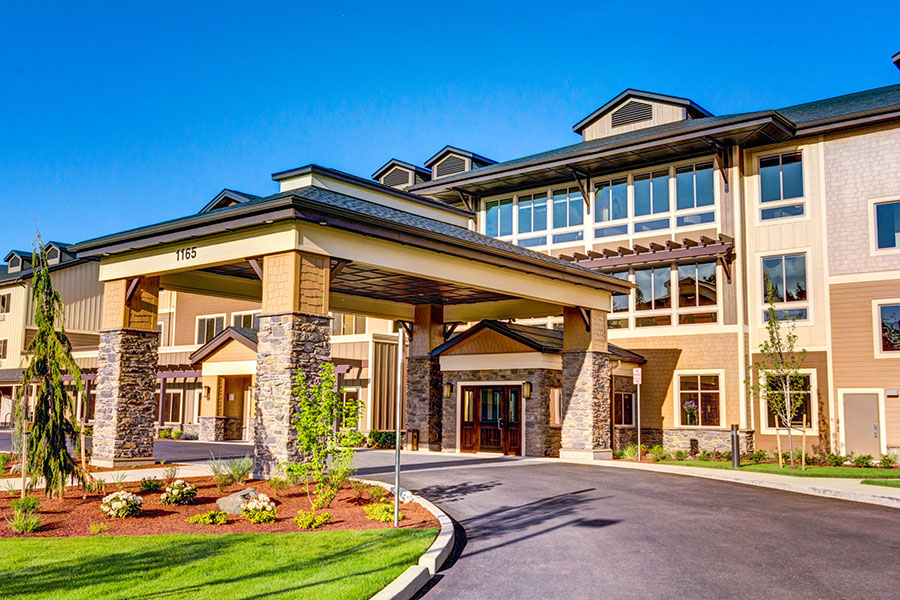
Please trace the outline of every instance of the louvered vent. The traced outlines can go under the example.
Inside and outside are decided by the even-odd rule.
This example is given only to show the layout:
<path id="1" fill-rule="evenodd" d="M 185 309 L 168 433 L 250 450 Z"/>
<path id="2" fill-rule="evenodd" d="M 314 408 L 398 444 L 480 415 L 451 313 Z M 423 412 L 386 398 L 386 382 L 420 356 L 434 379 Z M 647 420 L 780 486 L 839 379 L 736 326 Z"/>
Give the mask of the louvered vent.
<path id="1" fill-rule="evenodd" d="M 652 118 L 652 107 L 650 104 L 634 101 L 630 101 L 626 105 L 612 113 L 611 118 L 611 123 L 613 127 L 649 120 Z"/>
<path id="2" fill-rule="evenodd" d="M 457 156 L 450 156 L 436 165 L 435 172 L 435 177 L 441 177 L 463 172 L 465 169 L 465 159 Z"/>
<path id="3" fill-rule="evenodd" d="M 8 272 L 18 272 L 21 268 L 21 260 L 18 256 L 14 256 L 10 258 L 8 265 Z"/>
<path id="4" fill-rule="evenodd" d="M 399 168 L 395 168 L 383 177 L 382 184 L 393 187 L 409 185 L 409 172 Z"/>
<path id="5" fill-rule="evenodd" d="M 59 256 L 59 251 L 56 247 L 52 247 L 47 251 L 47 256 L 48 260 L 54 260 L 58 258 Z"/>

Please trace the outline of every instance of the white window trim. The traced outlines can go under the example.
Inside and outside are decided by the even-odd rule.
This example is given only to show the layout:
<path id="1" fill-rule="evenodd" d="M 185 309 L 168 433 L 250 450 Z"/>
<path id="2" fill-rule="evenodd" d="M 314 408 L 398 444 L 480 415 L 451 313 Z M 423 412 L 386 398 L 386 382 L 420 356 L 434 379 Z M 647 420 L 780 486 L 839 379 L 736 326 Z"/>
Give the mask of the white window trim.
<path id="1" fill-rule="evenodd" d="M 877 244 L 877 222 L 875 217 L 876 205 L 883 204 L 896 203 L 900 202 L 900 196 L 891 196 L 889 197 L 873 198 L 868 201 L 869 245 L 869 252 L 870 256 L 874 256 L 893 255 L 900 254 L 900 244 L 895 248 L 878 249 Z"/>
<path id="2" fill-rule="evenodd" d="M 798 374 L 810 375 L 810 403 L 811 407 L 810 424 L 812 426 L 806 428 L 806 434 L 818 436 L 819 432 L 818 425 L 819 416 L 818 399 L 817 369 L 813 368 L 797 369 Z M 760 410 L 760 433 L 771 435 L 776 435 L 776 429 L 768 426 L 768 418 L 767 401 L 764 394 L 760 394 L 759 402 Z M 789 429 L 791 433 L 801 434 L 804 430 L 800 427 L 794 427 Z M 763 371 L 760 376 L 764 378 L 768 376 L 771 371 Z M 788 429 L 787 427 L 780 427 L 781 433 L 786 434 Z"/>
<path id="3" fill-rule="evenodd" d="M 692 369 L 690 370 L 677 370 L 673 371 L 674 383 L 673 410 L 674 414 L 674 425 L 679 428 L 696 429 L 724 429 L 726 421 L 725 409 L 726 405 L 725 390 L 725 369 Z M 681 415 L 680 404 L 680 375 L 714 375 L 718 376 L 718 383 L 720 424 L 718 426 L 702 425 L 682 425 L 680 419 Z M 698 418 L 700 409 L 698 404 Z"/>
<path id="4" fill-rule="evenodd" d="M 553 428 L 562 428 L 562 387 L 549 387 L 550 417 L 550 421 L 549 426 Z M 557 419 L 554 422 L 554 406 Z"/>
<path id="5" fill-rule="evenodd" d="M 175 421 L 164 421 L 164 424 L 169 425 L 174 425 L 183 423 L 184 421 L 185 406 L 184 401 L 185 397 L 184 390 L 179 388 L 169 389 L 164 390 L 167 397 L 169 394 L 178 395 L 180 399 L 179 404 L 180 409 L 179 420 Z M 164 402 L 163 411 L 165 410 L 165 405 L 168 399 L 164 397 L 163 402 Z"/>
<path id="6" fill-rule="evenodd" d="M 791 147 L 758 154 L 754 156 L 755 161 L 756 199 L 755 221 L 757 226 L 778 225 L 785 223 L 792 223 L 811 220 L 810 211 L 809 188 L 807 184 L 810 180 L 808 171 L 809 167 L 806 154 L 803 147 Z M 801 169 L 803 184 L 803 195 L 799 197 L 769 202 L 762 202 L 761 169 L 760 164 L 761 160 L 775 156 L 781 156 L 800 152 L 801 158 Z M 762 210 L 794 205 L 803 204 L 803 214 L 798 216 L 767 219 L 762 219 Z M 783 178 L 779 179 L 783 191 Z"/>
<path id="7" fill-rule="evenodd" d="M 870 394 L 878 396 L 879 418 L 879 437 L 882 454 L 887 454 L 887 448 L 886 423 L 885 412 L 885 393 L 884 388 L 838 388 L 838 422 L 840 423 L 839 432 L 840 454 L 846 455 L 846 442 L 845 438 L 846 428 L 844 425 L 845 414 L 844 413 L 844 396 L 856 394 Z"/>
<path id="8" fill-rule="evenodd" d="M 246 315 L 250 315 L 261 314 L 261 309 L 253 309 L 255 310 L 237 311 L 231 313 L 231 326 L 235 327 L 235 317 L 241 317 Z"/>
<path id="9" fill-rule="evenodd" d="M 2 310 L 2 304 L 0 304 L 0 315 L 5 315 L 11 313 L 12 296 L 12 292 L 6 292 L 4 293 L 0 293 L 0 298 L 4 297 L 8 298 L 7 303 L 6 310 Z"/>
<path id="10" fill-rule="evenodd" d="M 805 259 L 805 269 L 807 289 L 807 300 L 798 302 L 783 302 L 775 303 L 776 310 L 807 309 L 807 319 L 796 319 L 797 326 L 814 326 L 813 291 L 810 285 L 812 279 L 811 270 L 811 247 L 784 249 L 774 251 L 756 252 L 758 271 L 758 275 L 754 284 L 758 314 L 754 318 L 759 319 L 760 327 L 766 328 L 766 321 L 763 316 L 768 309 L 768 304 L 765 300 L 765 290 L 763 282 L 764 271 L 763 262 L 764 258 L 781 257 L 798 254 L 803 254 Z"/>
<path id="11" fill-rule="evenodd" d="M 5 338 L 0 339 L 0 345 L 3 347 L 3 351 L 0 355 L 0 361 L 4 361 L 8 359 L 9 349 L 9 339 Z"/>
<path id="12" fill-rule="evenodd" d="M 213 314 L 199 315 L 195 317 L 195 343 L 201 346 L 210 341 L 211 340 L 207 340 L 203 342 L 198 342 L 199 334 L 199 321 L 202 319 L 213 319 L 221 317 L 223 320 L 223 331 L 227 326 L 228 321 L 226 313 L 219 313 L 217 314 Z"/>
<path id="13" fill-rule="evenodd" d="M 900 298 L 892 298 L 888 299 L 878 299 L 872 300 L 872 312 L 873 340 L 874 344 L 873 349 L 875 359 L 900 359 L 900 351 L 886 352 L 882 350 L 880 307 L 884 305 L 900 305 Z"/>
<path id="14" fill-rule="evenodd" d="M 614 428 L 625 429 L 635 429 L 636 417 L 636 403 L 636 392 L 618 391 L 612 390 L 613 398 L 613 402 L 615 405 L 615 394 L 630 394 L 632 397 L 632 409 L 631 413 L 632 419 L 632 425 L 622 424 L 614 424 Z"/>
<path id="15" fill-rule="evenodd" d="M 469 387 L 513 386 L 524 386 L 525 380 L 513 380 L 511 381 L 460 381 L 456 383 L 456 418 L 455 453 L 461 453 L 462 398 L 462 387 Z M 532 399 L 524 399 L 524 394 L 520 394 L 522 420 L 520 424 L 521 436 L 521 456 L 525 457 L 526 426 L 525 419 L 527 402 Z M 477 454 L 502 454 L 499 452 L 490 452 L 482 451 Z"/>

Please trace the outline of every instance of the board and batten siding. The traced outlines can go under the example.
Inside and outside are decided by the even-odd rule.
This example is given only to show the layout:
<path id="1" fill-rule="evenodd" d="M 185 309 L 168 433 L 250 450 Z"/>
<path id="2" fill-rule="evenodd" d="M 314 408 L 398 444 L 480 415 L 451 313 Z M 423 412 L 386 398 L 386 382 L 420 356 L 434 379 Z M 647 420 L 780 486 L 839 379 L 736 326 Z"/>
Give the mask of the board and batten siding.
<path id="1" fill-rule="evenodd" d="M 395 430 L 396 416 L 397 360 L 397 343 L 374 341 L 373 353 L 374 361 L 370 393 L 372 412 L 372 428 L 376 430 Z M 401 421 L 401 428 L 405 425 Z"/>
<path id="2" fill-rule="evenodd" d="M 638 121 L 614 127 L 611 122 L 613 114 L 635 100 L 628 99 L 586 127 L 582 132 L 583 141 L 587 141 L 628 132 L 644 128 L 686 119 L 686 111 L 684 107 L 641 99 L 636 101 L 651 106 L 652 115 L 650 119 Z"/>
<path id="3" fill-rule="evenodd" d="M 0 320 L 0 340 L 8 340 L 7 358 L 0 361 L 0 368 L 18 368 L 23 366 L 22 355 L 25 344 L 24 336 L 25 332 L 25 326 L 26 303 L 30 300 L 29 287 L 21 285 L 10 285 L 0 289 L 0 294 L 10 293 L 10 312 L 2 316 Z"/>
<path id="4" fill-rule="evenodd" d="M 59 293 L 64 304 L 65 325 L 67 332 L 98 332 L 101 328 L 102 303 L 104 290 L 103 285 L 99 280 L 99 262 L 92 261 L 73 266 L 51 271 L 52 280 L 55 289 Z M 28 301 L 27 306 L 28 313 L 27 320 L 27 326 L 34 326 L 34 317 L 32 304 Z M 30 295 L 31 280 L 28 285 Z"/>

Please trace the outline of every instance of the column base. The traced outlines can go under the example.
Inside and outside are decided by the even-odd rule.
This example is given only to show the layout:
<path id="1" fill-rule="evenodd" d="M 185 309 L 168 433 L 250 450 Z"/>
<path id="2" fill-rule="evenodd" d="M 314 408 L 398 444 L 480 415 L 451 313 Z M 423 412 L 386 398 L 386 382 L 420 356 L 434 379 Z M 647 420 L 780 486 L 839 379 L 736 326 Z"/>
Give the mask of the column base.
<path id="1" fill-rule="evenodd" d="M 418 448 L 418 452 L 442 452 L 442 448 L 441 444 L 434 444 L 424 443 L 420 442 Z"/>
<path id="2" fill-rule="evenodd" d="M 138 466 L 156 464 L 157 460 L 153 457 L 144 457 L 142 458 L 113 458 L 109 459 L 101 458 L 92 458 L 89 465 L 104 468 L 112 468 Z"/>
<path id="3" fill-rule="evenodd" d="M 563 460 L 588 461 L 609 460 L 613 460 L 613 453 L 611 449 L 571 449 L 561 448 L 559 458 Z"/>

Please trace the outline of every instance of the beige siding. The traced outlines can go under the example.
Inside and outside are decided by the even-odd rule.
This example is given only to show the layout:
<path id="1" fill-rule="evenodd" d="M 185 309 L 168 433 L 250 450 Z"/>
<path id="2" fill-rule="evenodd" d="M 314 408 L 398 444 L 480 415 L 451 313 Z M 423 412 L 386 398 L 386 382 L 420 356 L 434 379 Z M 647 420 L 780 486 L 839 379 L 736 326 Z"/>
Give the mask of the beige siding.
<path id="1" fill-rule="evenodd" d="M 640 99 L 636 101 L 652 105 L 652 119 L 616 127 L 612 127 L 611 116 L 614 111 L 632 100 L 626 98 L 622 103 L 614 107 L 594 122 L 588 125 L 583 131 L 583 140 L 588 141 L 599 138 L 628 132 L 644 128 L 686 119 L 686 111 L 683 107 Z"/>
<path id="2" fill-rule="evenodd" d="M 103 298 L 103 285 L 99 281 L 99 262 L 88 262 L 68 268 L 58 270 L 51 272 L 54 287 L 59 293 L 64 304 L 65 326 L 68 332 L 97 332 L 101 327 L 102 304 Z M 34 325 L 34 316 L 29 302 L 28 319 L 28 325 Z"/>
<path id="3" fill-rule="evenodd" d="M 0 368 L 18 368 L 23 366 L 22 355 L 25 345 L 25 335 L 26 306 L 30 298 L 30 285 L 23 286 L 15 285 L 0 288 L 2 294 L 9 293 L 11 297 L 10 312 L 4 315 L 0 323 L 0 340 L 4 339 L 8 341 L 7 360 L 0 360 Z"/>
<path id="4" fill-rule="evenodd" d="M 254 302 L 183 293 L 177 293 L 174 332 L 174 345 L 178 346 L 195 344 L 196 338 L 196 316 L 226 314 L 225 327 L 231 326 L 232 313 L 259 309 L 261 304 Z"/>
<path id="5" fill-rule="evenodd" d="M 872 300 L 900 298 L 900 280 L 889 280 L 835 285 L 831 285 L 832 345 L 834 372 L 834 384 L 836 388 L 900 388 L 900 358 L 875 358 L 875 333 L 873 329 Z"/>
<path id="6" fill-rule="evenodd" d="M 391 430 L 396 428 L 396 414 L 397 344 L 375 342 L 373 351 L 374 361 L 372 387 L 371 385 L 372 428 L 378 430 Z"/>
<path id="7" fill-rule="evenodd" d="M 204 362 L 221 362 L 244 361 L 256 361 L 257 357 L 257 353 L 242 343 L 233 340 L 207 358 Z"/>

